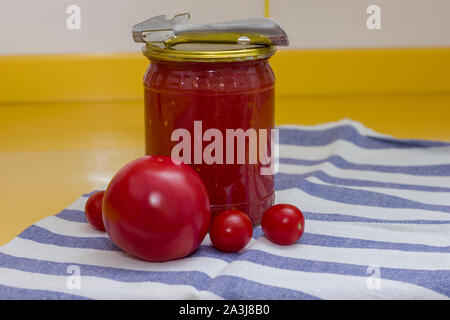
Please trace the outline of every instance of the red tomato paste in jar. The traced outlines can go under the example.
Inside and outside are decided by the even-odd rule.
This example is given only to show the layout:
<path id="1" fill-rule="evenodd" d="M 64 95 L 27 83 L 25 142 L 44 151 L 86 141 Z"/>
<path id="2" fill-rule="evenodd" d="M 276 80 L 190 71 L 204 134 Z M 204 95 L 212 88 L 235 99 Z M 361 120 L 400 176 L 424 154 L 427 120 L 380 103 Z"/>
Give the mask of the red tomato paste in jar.
<path id="1" fill-rule="evenodd" d="M 270 129 L 274 129 L 274 75 L 266 57 L 247 61 L 205 62 L 167 61 L 152 59 L 144 79 L 145 91 L 145 128 L 146 154 L 171 156 L 172 148 L 179 142 L 170 140 L 172 133 L 179 128 L 187 129 L 191 135 L 191 165 L 205 182 L 210 198 L 212 213 L 216 214 L 224 210 L 235 208 L 247 213 L 255 224 L 259 224 L 263 212 L 273 204 L 274 196 L 274 176 L 261 174 L 262 163 L 249 163 L 248 159 L 250 138 L 246 137 L 246 163 L 237 163 L 237 140 L 234 141 L 234 163 L 226 163 L 226 129 L 241 129 L 245 132 L 249 129 L 254 129 L 257 134 L 261 128 L 268 130 L 267 139 L 267 150 L 271 150 L 271 140 Z M 194 139 L 203 140 L 198 131 L 194 132 L 194 121 L 201 121 L 202 134 L 210 128 L 220 130 L 224 138 L 222 163 L 206 164 L 203 158 L 199 164 L 194 158 Z M 211 142 L 202 141 L 202 151 Z"/>
<path id="2" fill-rule="evenodd" d="M 195 169 L 205 183 L 210 199 L 211 209 L 213 216 L 225 210 L 237 209 L 246 213 L 255 225 L 260 223 L 262 214 L 274 203 L 275 136 L 274 123 L 274 74 L 267 60 L 275 53 L 277 45 L 289 45 L 287 35 L 276 21 L 266 18 L 256 18 L 203 25 L 192 23 L 188 12 L 169 19 L 165 16 L 156 16 L 133 26 L 132 33 L 134 41 L 146 43 L 142 52 L 151 61 L 144 78 L 145 96 L 145 134 L 146 154 L 171 156 L 173 160 L 182 161 Z"/>

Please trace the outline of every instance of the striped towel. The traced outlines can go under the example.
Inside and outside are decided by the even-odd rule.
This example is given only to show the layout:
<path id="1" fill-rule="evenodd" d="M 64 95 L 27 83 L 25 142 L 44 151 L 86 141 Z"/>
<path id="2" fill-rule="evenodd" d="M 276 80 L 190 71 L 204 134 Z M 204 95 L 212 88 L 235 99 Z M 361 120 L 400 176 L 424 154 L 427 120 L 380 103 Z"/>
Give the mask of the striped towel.
<path id="1" fill-rule="evenodd" d="M 199 250 L 188 258 L 162 263 L 149 263 L 132 258 L 117 248 L 104 233 L 92 229 L 86 222 L 83 210 L 88 195 L 83 196 L 57 215 L 46 218 L 31 226 L 6 245 L 0 248 L 0 299 L 67 299 L 161 299 L 446 299 L 450 298 L 450 143 L 416 140 L 400 140 L 376 133 L 351 120 L 316 126 L 285 126 L 280 128 L 280 172 L 276 175 L 277 202 L 294 204 L 303 210 L 306 220 L 305 233 L 298 243 L 290 246 L 279 246 L 267 241 L 260 228 L 256 228 L 251 243 L 243 252 L 232 254 L 221 253 L 209 245 L 210 239 L 206 238 Z"/>

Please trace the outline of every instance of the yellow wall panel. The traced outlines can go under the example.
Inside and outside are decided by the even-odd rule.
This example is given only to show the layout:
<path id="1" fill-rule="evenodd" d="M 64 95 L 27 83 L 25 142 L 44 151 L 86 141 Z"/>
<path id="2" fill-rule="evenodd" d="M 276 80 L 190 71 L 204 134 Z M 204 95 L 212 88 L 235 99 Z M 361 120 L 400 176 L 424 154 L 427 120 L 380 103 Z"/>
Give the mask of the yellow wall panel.
<path id="1" fill-rule="evenodd" d="M 270 60 L 277 78 L 277 95 L 333 95 L 410 93 L 441 93 L 450 92 L 450 48 L 430 48 L 426 49 L 373 49 L 343 50 L 281 50 Z M 120 54 L 53 55 L 35 56 L 0 56 L 0 103 L 48 101 L 136 100 L 142 99 L 142 77 L 148 63 L 147 59 L 138 53 Z"/>

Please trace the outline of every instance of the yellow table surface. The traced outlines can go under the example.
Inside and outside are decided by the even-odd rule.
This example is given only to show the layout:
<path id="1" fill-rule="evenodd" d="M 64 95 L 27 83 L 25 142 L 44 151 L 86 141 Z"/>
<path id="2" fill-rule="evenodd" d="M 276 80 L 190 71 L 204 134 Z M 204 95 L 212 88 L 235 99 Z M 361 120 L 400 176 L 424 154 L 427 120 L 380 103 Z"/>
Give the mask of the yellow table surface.
<path id="1" fill-rule="evenodd" d="M 4 244 L 30 225 L 45 217 L 59 212 L 80 196 L 106 184 L 116 171 L 127 162 L 144 154 L 142 100 L 129 102 L 108 102 L 33 104 L 0 104 L 0 245 Z M 337 120 L 345 117 L 360 121 L 372 129 L 399 137 L 450 140 L 450 95 L 394 95 L 378 96 L 316 96 L 294 97 L 284 96 L 277 99 L 277 123 L 313 124 Z"/>

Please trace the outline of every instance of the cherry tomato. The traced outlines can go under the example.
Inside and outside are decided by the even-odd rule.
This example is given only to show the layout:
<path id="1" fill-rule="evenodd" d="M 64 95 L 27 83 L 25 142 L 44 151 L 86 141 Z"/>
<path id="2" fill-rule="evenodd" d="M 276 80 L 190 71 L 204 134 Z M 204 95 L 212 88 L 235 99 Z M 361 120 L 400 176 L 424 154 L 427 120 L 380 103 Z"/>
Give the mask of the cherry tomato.
<path id="1" fill-rule="evenodd" d="M 203 182 L 197 173 L 187 165 L 173 163 L 170 157 L 162 156 L 145 156 L 131 162 L 122 168 L 112 179 L 105 193 L 103 204 L 103 218 L 107 233 L 115 244 L 127 252 L 142 259 L 150 261 L 165 261 L 185 257 L 196 250 L 204 238 L 208 230 L 211 218 L 208 195 Z"/>
<path id="2" fill-rule="evenodd" d="M 277 204 L 265 211 L 262 217 L 261 224 L 263 231 L 268 239 L 275 243 L 283 245 L 287 245 L 295 243 L 302 235 L 304 231 L 305 223 L 304 217 L 301 211 L 295 206 L 287 204 Z"/>
<path id="3" fill-rule="evenodd" d="M 102 203 L 105 191 L 97 191 L 90 196 L 87 201 L 85 205 L 85 213 L 87 221 L 95 228 L 102 231 L 105 231 L 105 229 L 102 218 Z"/>
<path id="4" fill-rule="evenodd" d="M 221 213 L 215 217 L 211 225 L 210 232 L 210 238 L 214 247 L 219 250 L 225 252 L 236 252 L 244 248 L 250 242 L 253 232 L 253 226 L 251 220 L 244 212 L 237 210 L 228 210 Z"/>

